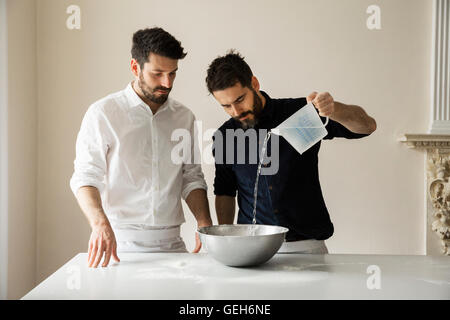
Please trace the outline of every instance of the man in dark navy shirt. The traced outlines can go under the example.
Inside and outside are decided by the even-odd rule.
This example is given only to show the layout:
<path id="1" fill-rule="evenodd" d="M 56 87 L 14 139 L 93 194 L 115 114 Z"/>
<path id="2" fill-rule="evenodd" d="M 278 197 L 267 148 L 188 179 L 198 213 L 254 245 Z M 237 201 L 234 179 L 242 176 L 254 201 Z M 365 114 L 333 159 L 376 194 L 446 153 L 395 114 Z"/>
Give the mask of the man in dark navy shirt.
<path id="1" fill-rule="evenodd" d="M 237 223 L 252 224 L 254 203 L 254 190 L 261 147 L 266 132 L 276 127 L 309 102 L 312 102 L 321 117 L 330 117 L 326 129 L 328 133 L 324 139 L 332 139 L 336 137 L 355 139 L 367 136 L 376 130 L 376 123 L 360 106 L 348 105 L 335 101 L 329 93 L 311 93 L 307 98 L 287 99 L 274 99 L 260 89 L 259 82 L 241 55 L 232 51 L 226 55 L 215 59 L 208 68 L 206 82 L 209 91 L 231 117 L 215 132 L 213 149 L 216 170 L 214 184 L 216 212 L 219 224 L 233 224 L 235 215 L 235 201 L 236 193 L 239 209 Z M 267 145 L 267 156 L 277 161 L 276 170 L 272 173 L 259 176 L 257 199 L 256 223 L 283 226 L 289 228 L 285 243 L 280 251 L 287 252 L 328 253 L 323 241 L 332 236 L 334 230 L 323 198 L 319 180 L 318 163 L 319 142 L 300 155 L 284 138 L 270 139 Z M 245 131 L 244 145 L 236 136 Z M 251 139 L 248 133 L 253 130 L 255 139 Z M 277 149 L 272 145 L 277 143 Z M 273 161 L 266 166 L 273 165 Z"/>

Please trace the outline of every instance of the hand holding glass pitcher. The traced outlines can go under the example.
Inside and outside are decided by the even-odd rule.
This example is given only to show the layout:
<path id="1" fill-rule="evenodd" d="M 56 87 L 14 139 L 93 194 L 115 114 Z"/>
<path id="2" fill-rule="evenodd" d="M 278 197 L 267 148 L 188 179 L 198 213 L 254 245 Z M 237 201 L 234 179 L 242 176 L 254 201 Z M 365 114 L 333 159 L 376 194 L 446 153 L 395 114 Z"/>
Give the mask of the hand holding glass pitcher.
<path id="1" fill-rule="evenodd" d="M 312 103 L 317 110 L 319 111 L 319 115 L 323 117 L 329 117 L 334 113 L 335 109 L 335 105 L 334 100 L 330 93 L 326 92 L 321 93 L 313 92 L 307 97 L 307 103 Z"/>

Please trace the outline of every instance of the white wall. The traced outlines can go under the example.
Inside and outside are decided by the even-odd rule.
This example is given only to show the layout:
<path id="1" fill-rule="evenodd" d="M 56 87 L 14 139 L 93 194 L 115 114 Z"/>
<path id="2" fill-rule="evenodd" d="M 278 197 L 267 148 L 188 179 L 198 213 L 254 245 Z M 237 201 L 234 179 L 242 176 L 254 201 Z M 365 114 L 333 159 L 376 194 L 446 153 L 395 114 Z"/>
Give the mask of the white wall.
<path id="1" fill-rule="evenodd" d="M 8 44 L 7 43 L 7 27 L 6 0 L 0 0 L 0 88 L 0 300 L 7 299 L 8 265 L 8 190 L 7 186 L 8 182 L 7 148 L 8 138 L 7 104 L 8 84 L 7 72 L 8 68 L 7 61 L 8 60 L 7 53 Z"/>
<path id="2" fill-rule="evenodd" d="M 8 192 L 7 208 L 8 214 L 8 299 L 18 299 L 34 287 L 36 278 L 36 257 L 37 253 L 36 240 L 36 180 L 37 158 L 37 125 L 36 80 L 36 2 L 32 0 L 7 0 L 7 23 L 8 45 L 7 49 L 8 65 L 7 119 L 8 123 L 7 134 Z"/>
<path id="3" fill-rule="evenodd" d="M 370 1 L 366 0 L 263 1 L 259 0 L 240 1 L 174 0 L 164 2 L 143 0 L 125 1 L 98 0 L 90 1 L 42 0 L 37 3 L 38 150 L 37 191 L 37 280 L 41 281 L 77 253 L 86 250 L 89 236 L 89 227 L 77 205 L 68 184 L 73 168 L 74 144 L 83 114 L 91 103 L 109 93 L 123 89 L 132 78 L 129 68 L 131 34 L 139 28 L 158 25 L 166 29 L 182 41 L 189 54 L 181 63 L 172 96 L 189 106 L 203 123 L 204 130 L 217 127 L 228 118 L 219 105 L 207 93 L 204 82 L 207 66 L 216 57 L 235 47 L 245 56 L 265 91 L 274 97 L 301 97 L 314 90 L 331 92 L 337 101 L 360 105 L 378 121 L 378 130 L 368 138 L 356 141 L 342 140 L 324 141 L 320 155 L 320 174 L 325 199 L 335 226 L 335 234 L 327 243 L 333 253 L 425 254 L 424 216 L 424 154 L 407 149 L 396 140 L 404 132 L 426 132 L 429 113 L 429 80 L 431 37 L 431 0 Z M 71 4 L 80 5 L 82 14 L 82 30 L 69 30 L 65 27 L 66 9 Z M 381 6 L 382 30 L 371 31 L 366 28 L 366 9 L 371 3 Z M 194 221 L 186 207 L 187 222 L 181 229 L 189 248 L 193 249 Z M 213 189 L 214 167 L 206 164 L 204 170 L 209 189 L 208 195 L 215 220 Z"/>

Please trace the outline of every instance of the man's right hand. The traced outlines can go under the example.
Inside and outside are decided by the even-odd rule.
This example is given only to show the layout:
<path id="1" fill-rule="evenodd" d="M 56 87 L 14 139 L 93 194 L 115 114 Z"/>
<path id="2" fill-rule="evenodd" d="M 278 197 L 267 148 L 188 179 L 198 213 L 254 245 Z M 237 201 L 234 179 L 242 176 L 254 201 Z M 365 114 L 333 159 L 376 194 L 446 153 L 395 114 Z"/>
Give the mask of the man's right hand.
<path id="1" fill-rule="evenodd" d="M 88 266 L 91 267 L 97 268 L 103 256 L 104 256 L 104 261 L 102 267 L 108 266 L 111 256 L 118 262 L 121 262 L 117 255 L 117 244 L 114 233 L 109 223 L 105 223 L 103 224 L 92 227 L 92 231 L 91 236 L 89 241 L 88 258 Z"/>
<path id="2" fill-rule="evenodd" d="M 111 256 L 118 262 L 121 262 L 117 255 L 117 245 L 114 233 L 107 217 L 102 208 L 101 196 L 97 188 L 92 186 L 83 186 L 78 189 L 76 196 L 81 209 L 86 216 L 92 229 L 88 250 L 88 267 L 97 267 L 104 255 L 104 262 L 102 266 L 106 267 L 109 263 Z"/>

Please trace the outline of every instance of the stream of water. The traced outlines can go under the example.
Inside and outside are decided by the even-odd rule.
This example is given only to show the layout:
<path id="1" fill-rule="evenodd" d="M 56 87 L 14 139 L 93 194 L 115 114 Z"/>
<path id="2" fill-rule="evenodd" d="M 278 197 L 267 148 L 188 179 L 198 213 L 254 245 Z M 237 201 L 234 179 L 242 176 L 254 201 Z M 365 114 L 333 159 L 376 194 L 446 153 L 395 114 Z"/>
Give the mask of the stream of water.
<path id="1" fill-rule="evenodd" d="M 253 219 L 253 224 L 256 225 L 256 221 L 257 201 L 259 176 L 260 176 L 262 164 L 265 157 L 266 150 L 268 141 L 271 135 L 271 134 L 270 130 L 265 137 L 261 153 L 260 160 L 258 166 L 254 191 L 254 198 Z"/>

